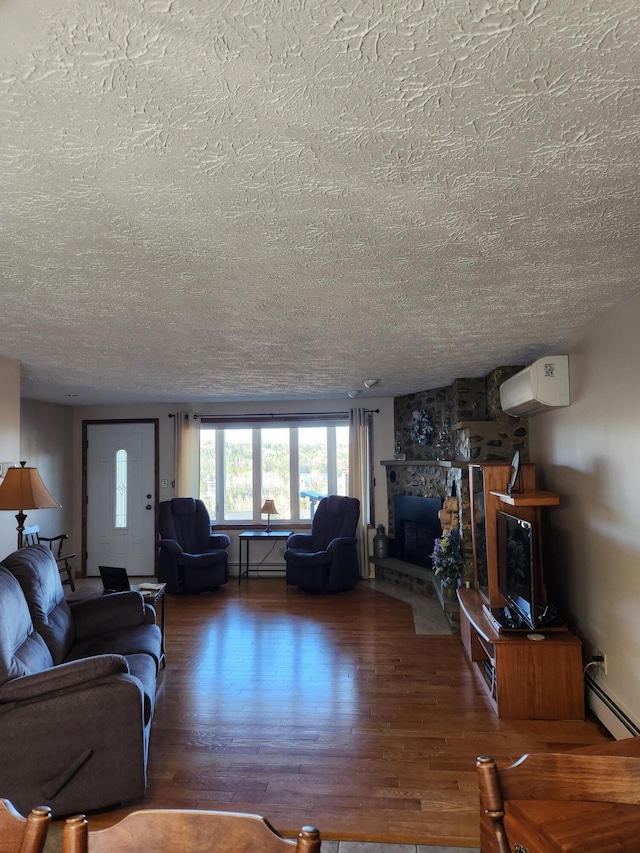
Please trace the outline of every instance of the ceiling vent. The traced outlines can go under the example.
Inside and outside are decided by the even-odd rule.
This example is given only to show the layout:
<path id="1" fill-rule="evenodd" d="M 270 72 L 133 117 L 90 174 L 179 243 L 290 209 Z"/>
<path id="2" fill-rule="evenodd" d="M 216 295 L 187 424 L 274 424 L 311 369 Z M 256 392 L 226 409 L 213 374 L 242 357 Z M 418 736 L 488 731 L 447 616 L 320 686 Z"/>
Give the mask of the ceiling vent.
<path id="1" fill-rule="evenodd" d="M 570 405 L 569 386 L 568 355 L 550 356 L 539 359 L 500 385 L 500 400 L 502 409 L 506 414 L 514 416 L 526 416 L 539 413 L 555 407 L 564 407 Z"/>

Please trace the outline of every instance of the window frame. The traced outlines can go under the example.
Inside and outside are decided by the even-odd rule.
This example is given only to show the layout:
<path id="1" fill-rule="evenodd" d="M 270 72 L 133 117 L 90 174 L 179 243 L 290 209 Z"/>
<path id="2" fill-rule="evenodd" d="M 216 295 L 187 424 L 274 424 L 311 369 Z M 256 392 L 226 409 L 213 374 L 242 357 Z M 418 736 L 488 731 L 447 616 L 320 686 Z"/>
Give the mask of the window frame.
<path id="1" fill-rule="evenodd" d="M 216 485 L 215 513 L 210 511 L 212 520 L 217 525 L 229 528 L 240 527 L 260 527 L 265 523 L 259 511 L 262 504 L 262 475 L 261 430 L 271 428 L 288 428 L 290 432 L 289 452 L 290 456 L 290 502 L 292 513 L 291 518 L 277 520 L 290 527 L 310 526 L 312 519 L 300 517 L 299 477 L 299 427 L 317 427 L 330 428 L 327 437 L 327 476 L 335 479 L 337 488 L 337 443 L 335 430 L 336 426 L 349 427 L 349 412 L 331 412 L 329 413 L 269 415 L 265 416 L 200 416 L 200 430 L 252 429 L 253 510 L 253 519 L 224 519 L 224 493 L 225 487 L 224 464 L 224 442 L 217 439 L 215 443 L 216 465 L 215 481 Z M 373 499 L 374 485 L 372 461 L 372 444 L 373 430 L 370 426 L 369 447 L 369 525 L 374 524 L 373 511 Z M 329 478 L 329 492 L 334 483 Z"/>

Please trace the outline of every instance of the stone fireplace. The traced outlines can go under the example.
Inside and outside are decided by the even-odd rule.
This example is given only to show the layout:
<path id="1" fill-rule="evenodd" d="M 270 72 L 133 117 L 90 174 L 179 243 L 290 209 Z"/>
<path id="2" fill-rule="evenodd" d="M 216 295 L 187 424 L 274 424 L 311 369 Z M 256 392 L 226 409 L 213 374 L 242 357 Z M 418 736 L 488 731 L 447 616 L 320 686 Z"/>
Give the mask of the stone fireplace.
<path id="1" fill-rule="evenodd" d="M 390 561 L 375 561 L 376 576 L 424 594 L 434 595 L 430 565 L 425 565 L 424 554 L 430 557 L 433 547 L 425 529 L 427 522 L 420 519 L 397 517 L 396 499 L 402 497 L 437 499 L 441 507 L 444 498 L 455 497 L 458 501 L 458 519 L 464 557 L 463 583 L 473 583 L 468 464 L 474 461 L 511 461 L 515 451 L 520 450 L 522 461 L 528 461 L 528 420 L 506 416 L 500 408 L 499 385 L 521 368 L 517 367 L 499 367 L 482 379 L 457 379 L 449 386 L 395 398 L 394 425 L 398 458 L 381 462 L 386 467 L 389 527 Z M 430 423 L 432 431 L 427 441 L 417 443 L 412 428 L 416 415 Z M 451 624 L 455 627 L 457 604 L 441 602 Z"/>
<path id="2" fill-rule="evenodd" d="M 390 555 L 399 560 L 421 567 L 430 569 L 430 560 L 424 560 L 424 550 L 428 550 L 426 556 L 430 557 L 433 550 L 431 531 L 420 529 L 411 529 L 411 522 L 430 527 L 435 527 L 439 536 L 441 528 L 437 513 L 441 509 L 445 497 L 456 497 L 458 501 L 460 522 L 464 516 L 464 507 L 469 508 L 469 491 L 466 464 L 432 462 L 428 464 L 404 460 L 400 461 L 392 460 L 381 463 L 386 467 L 389 526 Z M 463 539 L 463 549 L 468 536 L 468 555 L 471 560 L 470 528 L 467 524 L 467 538 L 461 523 L 460 528 Z M 411 554 L 412 542 L 421 537 L 422 555 Z M 409 554 L 405 548 L 407 513 L 409 523 Z M 398 518 L 395 511 L 399 505 L 401 514 Z M 426 499 L 423 504 L 419 499 Z M 426 542 L 427 534 L 430 542 Z"/>

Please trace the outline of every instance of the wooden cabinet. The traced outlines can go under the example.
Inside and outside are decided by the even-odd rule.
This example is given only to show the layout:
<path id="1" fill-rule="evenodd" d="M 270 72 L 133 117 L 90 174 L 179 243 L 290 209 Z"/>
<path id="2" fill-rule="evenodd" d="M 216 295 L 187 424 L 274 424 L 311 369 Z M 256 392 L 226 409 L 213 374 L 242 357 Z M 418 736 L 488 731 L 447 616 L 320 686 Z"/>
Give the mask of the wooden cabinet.
<path id="1" fill-rule="evenodd" d="M 500 607 L 506 604 L 498 586 L 497 511 L 504 510 L 534 524 L 537 538 L 536 557 L 536 584 L 540 594 L 539 603 L 544 605 L 546 595 L 542 559 L 541 526 L 541 508 L 560 504 L 558 494 L 536 489 L 535 465 L 528 463 L 521 466 L 523 492 L 508 495 L 506 488 L 511 468 L 507 463 L 470 463 L 469 468 L 471 526 L 475 587 L 490 606 Z"/>
<path id="2" fill-rule="evenodd" d="M 582 680 L 581 642 L 573 633 L 566 631 L 545 634 L 543 640 L 531 640 L 528 632 L 497 633 L 484 616 L 482 596 L 474 589 L 459 589 L 458 594 L 460 605 L 460 622 L 461 638 L 467 654 L 497 716 L 519 719 L 584 720 L 584 692 Z"/>
<path id="3" fill-rule="evenodd" d="M 535 575 L 536 603 L 543 606 L 546 602 L 541 541 L 542 532 L 541 508 L 559 504 L 558 494 L 536 490 L 535 465 L 526 464 L 521 467 L 523 492 L 508 494 L 506 488 L 512 466 L 504 463 L 471 463 L 469 467 L 471 524 L 475 589 L 459 589 L 461 637 L 468 657 L 498 716 L 525 719 L 584 719 L 581 641 L 569 631 L 545 632 L 541 640 L 530 639 L 531 634 L 541 636 L 538 632 L 498 631 L 485 615 L 483 607 L 503 608 L 507 603 L 500 592 L 498 578 L 498 557 L 497 512 L 502 510 L 532 523 L 536 539 Z"/>
<path id="4" fill-rule="evenodd" d="M 500 509 L 507 509 L 502 500 L 509 478 L 511 466 L 505 463 L 486 462 L 484 463 L 470 463 L 469 469 L 470 503 L 472 544 L 474 564 L 475 587 L 490 606 L 503 607 L 506 603 L 498 589 L 498 565 L 496 512 Z M 535 466 L 531 464 L 524 464 L 521 469 L 524 490 L 523 495 L 535 491 Z M 531 510 L 531 505 L 527 504 L 524 512 L 519 512 L 520 517 L 530 521 L 535 521 L 536 512 Z"/>

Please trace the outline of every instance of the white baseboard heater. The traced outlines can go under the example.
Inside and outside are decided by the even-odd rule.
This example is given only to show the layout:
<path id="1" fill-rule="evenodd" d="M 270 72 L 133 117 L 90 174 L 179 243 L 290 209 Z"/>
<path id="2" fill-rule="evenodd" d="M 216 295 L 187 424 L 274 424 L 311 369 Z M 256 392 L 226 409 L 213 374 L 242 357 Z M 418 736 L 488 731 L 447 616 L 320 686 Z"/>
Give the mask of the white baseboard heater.
<path id="1" fill-rule="evenodd" d="M 640 728 L 629 717 L 602 689 L 590 676 L 585 675 L 585 685 L 587 693 L 588 706 L 598 719 L 617 740 L 640 735 Z"/>

